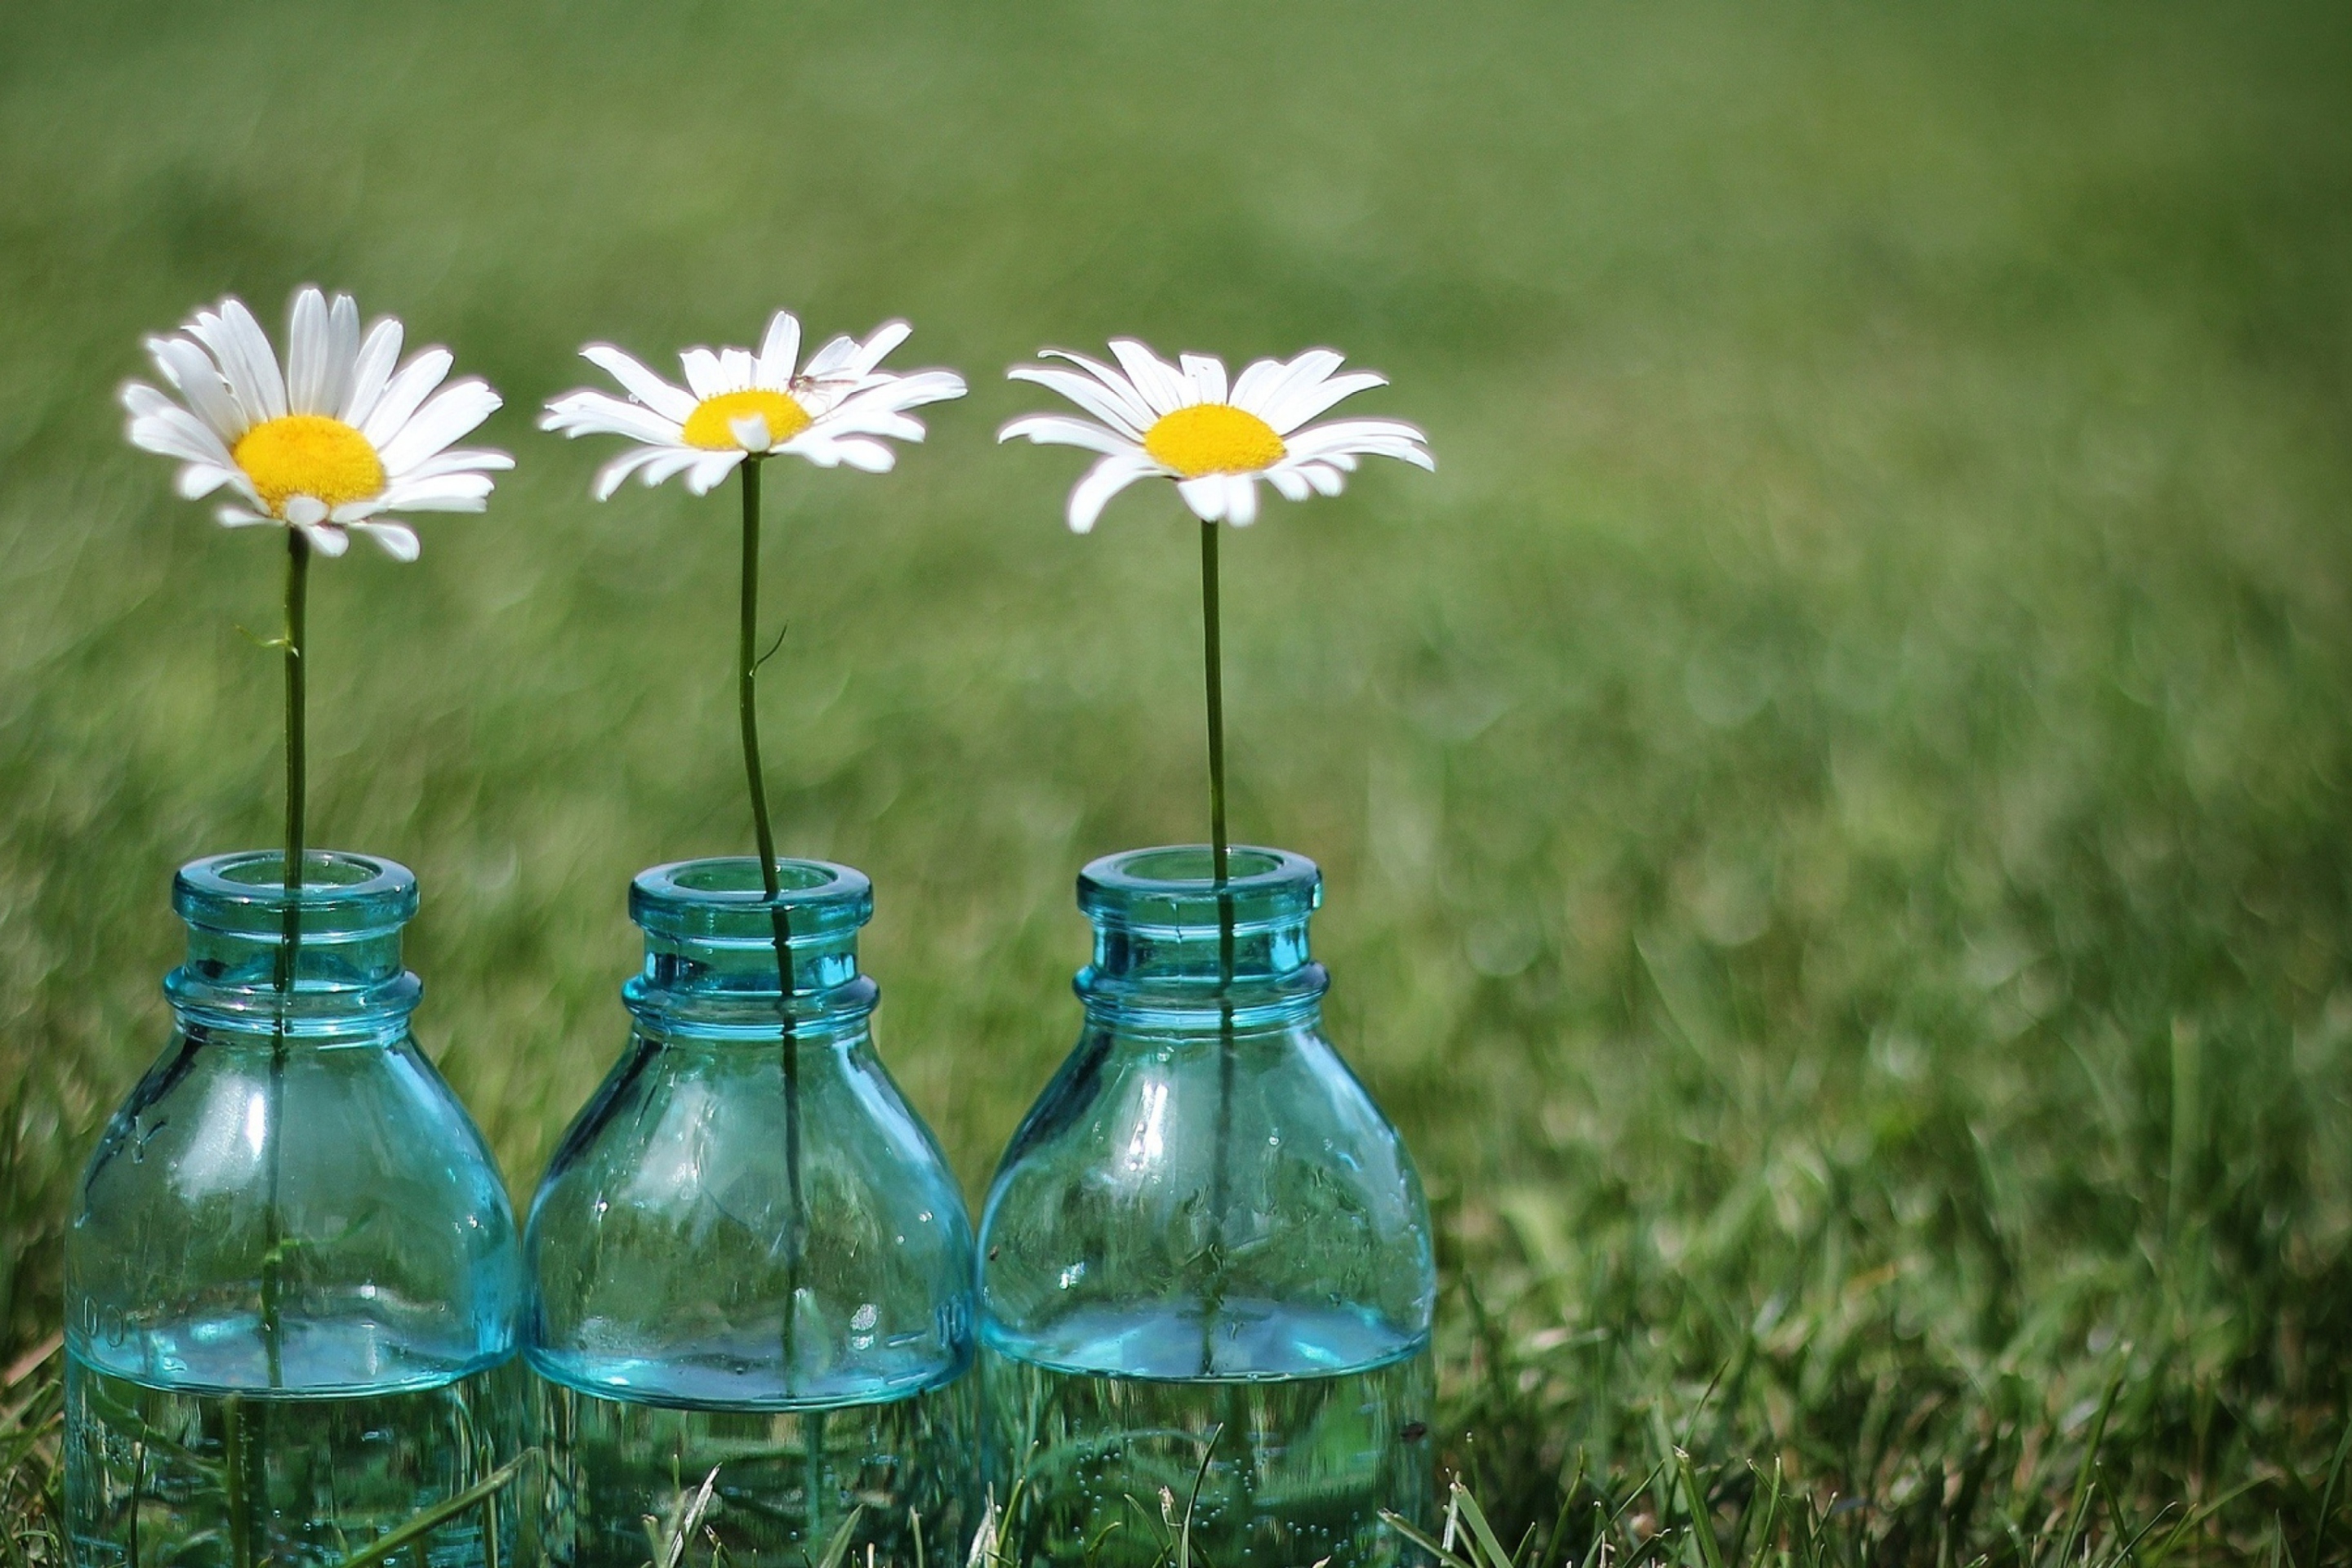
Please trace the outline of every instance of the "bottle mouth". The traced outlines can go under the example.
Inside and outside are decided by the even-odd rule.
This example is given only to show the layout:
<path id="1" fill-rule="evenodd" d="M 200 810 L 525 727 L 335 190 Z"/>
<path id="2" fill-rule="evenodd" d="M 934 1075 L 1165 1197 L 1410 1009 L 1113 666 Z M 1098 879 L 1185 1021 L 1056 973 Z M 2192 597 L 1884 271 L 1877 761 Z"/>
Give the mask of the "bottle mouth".
<path id="1" fill-rule="evenodd" d="M 173 881 L 173 910 L 191 926 L 215 932 L 275 940 L 282 936 L 289 905 L 296 910 L 299 932 L 306 941 L 373 937 L 397 931 L 415 915 L 418 906 L 417 880 L 407 868 L 387 858 L 334 850 L 311 850 L 302 857 L 302 885 L 289 890 L 285 885 L 285 854 L 280 849 L 236 852 L 201 858 L 182 866 Z"/>
<path id="2" fill-rule="evenodd" d="M 1207 845 L 1185 845 L 1125 851 L 1095 859 L 1083 868 L 1077 881 L 1078 908 L 1097 923 L 1141 931 L 1189 934 L 1219 930 L 1228 908 L 1235 933 L 1254 932 L 1301 921 L 1320 905 L 1322 875 L 1313 860 L 1287 851 L 1254 846 L 1229 846 L 1226 879 L 1222 886 L 1214 879 L 1213 850 Z"/>
<path id="3" fill-rule="evenodd" d="M 774 863 L 780 889 L 772 902 L 766 894 L 757 858 L 751 857 L 721 857 L 669 863 L 645 870 L 633 879 L 629 901 L 631 919 L 650 935 L 685 942 L 773 942 L 775 911 L 786 913 L 791 945 L 834 941 L 866 925 L 873 911 L 871 879 L 853 868 L 823 861 L 780 858 Z"/>

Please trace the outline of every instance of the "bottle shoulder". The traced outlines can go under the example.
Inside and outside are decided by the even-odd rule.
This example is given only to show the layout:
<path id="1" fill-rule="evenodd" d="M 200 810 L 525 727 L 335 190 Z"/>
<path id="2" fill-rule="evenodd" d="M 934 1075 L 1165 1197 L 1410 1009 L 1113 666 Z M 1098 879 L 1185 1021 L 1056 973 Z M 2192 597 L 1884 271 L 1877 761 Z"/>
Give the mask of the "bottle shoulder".
<path id="1" fill-rule="evenodd" d="M 522 1284 L 515 1220 L 503 1182 L 478 1130 L 407 1036 L 368 1044 L 290 1044 L 280 1051 L 182 1032 L 110 1121 L 86 1169 L 66 1238 L 67 1333 L 75 1353 L 109 1373 L 161 1385 L 320 1394 L 357 1386 L 425 1386 L 493 1364 L 512 1352 Z"/>
<path id="2" fill-rule="evenodd" d="M 981 1229 L 981 1309 L 986 1342 L 1028 1361 L 1143 1376 L 1177 1375 L 1289 1376 L 1312 1364 L 1375 1363 L 1425 1339 L 1434 1309 L 1434 1266 L 1426 1197 L 1402 1138 L 1318 1027 L 1299 1026 L 1222 1037 L 1112 1032 L 1093 1024 L 1031 1114 L 992 1183 Z"/>

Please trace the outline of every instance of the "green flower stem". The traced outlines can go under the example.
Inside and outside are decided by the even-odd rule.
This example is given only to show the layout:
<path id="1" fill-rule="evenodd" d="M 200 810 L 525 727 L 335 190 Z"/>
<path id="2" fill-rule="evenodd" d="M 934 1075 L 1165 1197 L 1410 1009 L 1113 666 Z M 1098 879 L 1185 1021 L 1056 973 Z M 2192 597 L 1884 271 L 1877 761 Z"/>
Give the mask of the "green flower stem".
<path id="1" fill-rule="evenodd" d="M 782 1347 L 786 1391 L 790 1391 L 793 1368 L 797 1292 L 805 1225 L 802 1177 L 799 1068 L 791 1008 L 793 989 L 788 912 L 782 903 L 774 841 L 765 795 L 758 728 L 756 696 L 760 530 L 760 457 L 753 456 L 740 465 L 743 506 L 738 689 L 741 741 L 764 894 L 769 906 L 780 986 L 781 1063 L 785 1105 L 785 1139 L 790 1215 L 786 1240 L 786 1297 L 783 1306 Z"/>
<path id="2" fill-rule="evenodd" d="M 260 1278 L 260 1314 L 268 1383 L 272 1389 L 283 1387 L 282 1291 L 283 1221 L 280 1187 L 283 1140 L 283 1099 L 288 1054 L 287 1027 L 293 1005 L 301 929 L 299 896 L 304 881 L 307 778 L 307 676 L 304 656 L 307 629 L 307 589 L 310 546 L 302 530 L 289 527 L 283 641 L 286 743 L 285 848 L 282 868 L 284 891 L 281 940 L 275 961 L 280 1004 L 272 1042 L 268 1088 L 268 1193 L 264 1214 L 265 1238 Z"/>
<path id="3" fill-rule="evenodd" d="M 1230 893 L 1221 639 L 1219 538 L 1217 524 L 1201 523 L 1201 559 L 1204 669 L 1210 780 L 1212 863 L 1219 910 L 1220 1024 L 1217 1105 L 1210 1211 L 1212 1279 L 1202 1319 L 1201 1373 L 1205 1376 L 1213 1371 L 1213 1326 L 1225 1289 L 1225 1214 L 1230 1195 L 1229 1171 L 1235 1053 L 1232 986 L 1235 964 L 1234 911 Z"/>

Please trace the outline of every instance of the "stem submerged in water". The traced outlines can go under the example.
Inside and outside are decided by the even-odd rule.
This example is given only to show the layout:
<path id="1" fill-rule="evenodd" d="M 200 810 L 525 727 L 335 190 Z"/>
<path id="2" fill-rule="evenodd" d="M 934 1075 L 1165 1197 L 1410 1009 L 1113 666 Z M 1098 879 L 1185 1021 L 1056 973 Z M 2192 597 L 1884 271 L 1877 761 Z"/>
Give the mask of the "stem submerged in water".
<path id="1" fill-rule="evenodd" d="M 1210 1211 L 1212 1279 L 1202 1319 L 1201 1374 L 1209 1375 L 1214 1371 L 1214 1321 L 1222 1305 L 1225 1283 L 1225 1214 L 1230 1199 L 1229 1170 L 1235 1054 L 1232 987 L 1235 963 L 1234 913 L 1230 891 L 1222 677 L 1219 541 L 1216 524 L 1201 523 L 1201 560 L 1213 888 L 1218 895 L 1220 1008 L 1218 1090 Z"/>
<path id="2" fill-rule="evenodd" d="M 738 673 L 739 713 L 745 765 L 763 889 L 770 910 L 780 988 L 781 1065 L 784 1097 L 789 1215 L 786 1242 L 786 1287 L 781 1347 L 786 1391 L 790 1393 L 794 1358 L 797 1293 L 804 1226 L 802 1178 L 799 1068 L 791 1008 L 793 990 L 788 912 L 782 905 L 772 831 L 766 801 L 758 729 L 756 697 L 760 533 L 760 458 L 752 457 L 740 465 L 743 506 Z"/>

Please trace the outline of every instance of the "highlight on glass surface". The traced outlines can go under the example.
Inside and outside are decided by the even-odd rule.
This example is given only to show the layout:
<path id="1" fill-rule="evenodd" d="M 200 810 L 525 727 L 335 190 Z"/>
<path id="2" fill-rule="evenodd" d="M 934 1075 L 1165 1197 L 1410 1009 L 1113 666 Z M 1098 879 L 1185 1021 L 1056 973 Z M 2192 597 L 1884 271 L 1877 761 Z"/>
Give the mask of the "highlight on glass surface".
<path id="1" fill-rule="evenodd" d="M 1433 470 L 1424 435 L 1416 426 L 1391 418 L 1355 418 L 1310 426 L 1307 422 L 1356 393 L 1386 384 L 1386 377 L 1366 370 L 1338 374 L 1345 356 L 1330 349 L 1309 349 L 1290 361 L 1255 360 L 1230 382 L 1221 358 L 1187 352 L 1172 367 L 1136 339 L 1113 339 L 1109 345 L 1118 367 L 1064 349 L 1041 352 L 1079 368 L 1016 364 L 1008 375 L 1055 390 L 1095 417 L 1092 421 L 1062 415 L 1029 415 L 1006 424 L 998 437 L 1077 447 L 1103 454 L 1069 494 L 1066 517 L 1073 531 L 1089 532 L 1110 498 L 1141 479 L 1172 479 L 1186 505 L 1202 521 L 1247 526 L 1257 518 L 1256 482 L 1262 479 L 1288 500 L 1339 493 L 1361 456 L 1385 456 Z"/>
<path id="2" fill-rule="evenodd" d="M 706 494 L 748 458 L 791 454 L 824 468 L 845 465 L 869 472 L 887 472 L 897 460 L 888 440 L 921 441 L 926 430 L 907 410 L 964 395 L 961 377 L 937 368 L 906 374 L 880 370 L 880 363 L 912 333 L 905 321 L 885 322 L 862 342 L 844 333 L 827 342 L 795 370 L 803 332 L 796 316 L 780 310 L 771 320 L 759 350 L 689 348 L 680 355 L 686 386 L 675 385 L 616 346 L 592 342 L 581 355 L 610 374 L 628 395 L 625 400 L 595 390 L 578 390 L 551 401 L 541 419 L 541 428 L 568 436 L 613 435 L 640 443 L 600 469 L 593 489 L 598 499 L 608 499 L 633 472 L 649 486 L 683 474 L 690 492 Z"/>
<path id="3" fill-rule="evenodd" d="M 482 511 L 494 484 L 489 474 L 513 467 L 506 452 L 454 447 L 501 405 L 497 393 L 477 377 L 441 386 L 455 362 L 446 348 L 427 348 L 399 365 L 404 329 L 396 317 L 379 318 L 362 336 L 354 298 L 305 286 L 293 298 L 284 367 L 253 313 L 233 295 L 194 315 L 175 334 L 148 339 L 146 348 L 180 403 L 143 382 L 128 382 L 120 396 L 131 417 L 127 437 L 141 448 L 182 461 L 177 490 L 193 500 L 227 489 L 236 499 L 215 510 L 219 522 L 232 528 L 273 524 L 299 531 L 320 555 L 341 556 L 352 531 L 365 534 L 398 561 L 417 559 L 419 539 L 394 511 Z"/>

